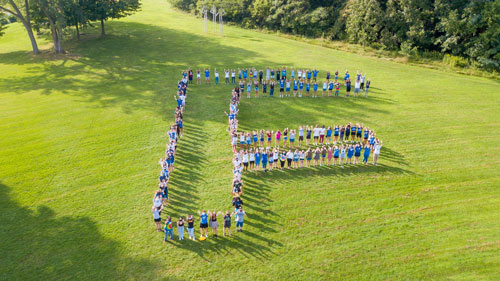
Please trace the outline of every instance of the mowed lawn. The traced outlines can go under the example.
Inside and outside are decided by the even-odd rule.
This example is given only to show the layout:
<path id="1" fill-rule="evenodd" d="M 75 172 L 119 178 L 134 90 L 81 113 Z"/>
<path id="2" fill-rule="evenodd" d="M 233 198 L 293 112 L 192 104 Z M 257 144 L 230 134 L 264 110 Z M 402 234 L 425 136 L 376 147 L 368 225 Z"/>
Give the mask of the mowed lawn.
<path id="1" fill-rule="evenodd" d="M 496 280 L 500 274 L 500 129 L 499 81 L 396 63 L 381 59 L 360 56 L 234 27 L 224 27 L 225 35 L 203 34 L 203 20 L 172 10 L 164 0 L 143 0 L 143 11 L 124 19 L 107 23 L 108 35 L 102 39 L 91 29 L 78 44 L 69 39 L 66 45 L 70 55 L 55 58 L 47 54 L 33 58 L 29 53 L 29 43 L 21 24 L 10 25 L 0 43 L 0 280 L 113 279 L 236 280 L 317 280 L 321 279 L 380 280 Z M 167 137 L 166 131 L 173 118 L 175 84 L 182 69 L 204 67 L 264 67 L 269 66 L 319 67 L 323 78 L 326 71 L 363 70 L 373 82 L 370 98 L 264 99 L 242 100 L 240 122 L 244 130 L 296 127 L 306 124 L 335 124 L 361 122 L 373 128 L 384 142 L 379 167 L 320 168 L 254 173 L 244 175 L 245 231 L 228 238 L 162 243 L 162 235 L 155 232 L 151 211 L 152 198 Z M 170 190 L 171 201 L 165 213 L 176 218 L 201 209 L 230 210 L 231 152 L 226 130 L 230 86 L 193 86 L 189 92 L 185 114 L 185 134 L 180 143 Z M 47 41 L 40 37 L 40 45 L 48 45 Z"/>

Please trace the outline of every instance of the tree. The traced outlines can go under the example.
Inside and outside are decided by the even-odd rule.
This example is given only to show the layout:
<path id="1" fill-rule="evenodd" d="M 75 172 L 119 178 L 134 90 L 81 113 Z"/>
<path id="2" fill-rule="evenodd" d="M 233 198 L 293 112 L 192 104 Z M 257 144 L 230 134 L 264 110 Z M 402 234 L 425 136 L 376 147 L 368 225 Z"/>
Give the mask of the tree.
<path id="1" fill-rule="evenodd" d="M 140 6 L 139 0 L 96 0 L 94 6 L 90 7 L 89 18 L 91 20 L 96 20 L 100 21 L 101 25 L 101 35 L 105 36 L 104 22 L 111 18 L 115 19 L 127 16 L 138 10 Z"/>
<path id="2" fill-rule="evenodd" d="M 29 0 L 0 0 L 0 10 L 12 14 L 22 22 L 27 32 L 30 39 L 34 55 L 39 53 L 38 46 L 33 31 L 32 27 L 30 9 L 30 5 Z M 20 11 L 24 9 L 24 14 Z M 8 8 L 7 4 L 8 5 L 12 8 Z"/>
<path id="3" fill-rule="evenodd" d="M 63 36 L 63 29 L 67 26 L 67 22 L 64 11 L 64 7 L 63 3 L 67 0 L 35 0 L 32 6 L 32 10 L 33 18 L 34 22 L 37 27 L 46 27 L 50 29 L 51 35 L 53 41 L 54 49 L 54 53 L 64 53 L 64 50 L 62 46 Z"/>

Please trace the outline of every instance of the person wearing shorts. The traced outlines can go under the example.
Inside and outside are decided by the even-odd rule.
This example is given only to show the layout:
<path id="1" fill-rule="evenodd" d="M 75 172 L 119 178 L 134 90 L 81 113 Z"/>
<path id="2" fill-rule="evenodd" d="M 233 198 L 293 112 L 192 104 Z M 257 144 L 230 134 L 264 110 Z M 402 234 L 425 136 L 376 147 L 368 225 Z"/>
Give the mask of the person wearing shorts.
<path id="1" fill-rule="evenodd" d="M 309 147 L 305 154 L 306 155 L 306 159 L 307 167 L 310 167 L 310 163 L 312 159 L 313 155 L 313 153 L 311 149 Z"/>
<path id="2" fill-rule="evenodd" d="M 236 219 L 236 226 L 237 232 L 242 232 L 242 230 L 244 222 L 244 215 L 246 215 L 246 214 L 242 209 L 242 207 L 239 207 L 239 208 L 235 215 Z"/>
<path id="3" fill-rule="evenodd" d="M 200 216 L 200 237 L 202 237 L 204 232 L 206 239 L 208 236 L 208 230 L 207 232 L 208 226 L 208 215 L 205 209 L 202 212 L 198 211 L 198 213 Z"/>
<path id="4" fill-rule="evenodd" d="M 206 68 L 208 69 L 205 69 L 205 84 L 209 85 L 210 83 L 209 77 L 210 75 L 210 68 Z"/>
<path id="5" fill-rule="evenodd" d="M 304 137 L 304 130 L 302 126 L 299 126 L 299 132 L 298 145 L 301 146 L 302 146 L 302 144 Z"/>
<path id="6" fill-rule="evenodd" d="M 161 230 L 161 211 L 163 207 L 162 203 L 161 205 L 160 203 L 160 207 L 153 206 L 152 210 L 154 221 L 156 228 L 157 232 L 160 232 Z"/>
<path id="7" fill-rule="evenodd" d="M 352 145 L 349 145 L 348 149 L 347 147 L 347 164 L 352 164 L 352 158 L 354 154 L 354 147 Z"/>
<path id="8" fill-rule="evenodd" d="M 310 84 L 309 80 L 306 84 L 306 97 L 309 96 L 310 90 Z"/>
<path id="9" fill-rule="evenodd" d="M 371 145 L 365 145 L 365 147 L 363 157 L 362 163 L 365 165 L 367 164 L 368 160 L 371 150 Z"/>
<path id="10" fill-rule="evenodd" d="M 167 240 L 169 236 L 172 241 L 173 239 L 173 224 L 171 220 L 171 217 L 168 217 L 168 219 L 166 221 L 164 229 L 165 234 L 163 242 L 164 244 Z"/>
<path id="11" fill-rule="evenodd" d="M 318 126 L 317 124 L 313 130 L 313 139 L 314 137 L 313 145 L 317 145 L 319 144 L 318 141 L 319 141 L 320 129 Z"/>
<path id="12" fill-rule="evenodd" d="M 201 85 L 201 72 L 199 68 L 197 71 L 197 84 Z"/>
<path id="13" fill-rule="evenodd" d="M 270 94 L 269 92 L 270 97 L 273 97 L 275 84 L 274 81 L 271 81 L 270 84 Z"/>

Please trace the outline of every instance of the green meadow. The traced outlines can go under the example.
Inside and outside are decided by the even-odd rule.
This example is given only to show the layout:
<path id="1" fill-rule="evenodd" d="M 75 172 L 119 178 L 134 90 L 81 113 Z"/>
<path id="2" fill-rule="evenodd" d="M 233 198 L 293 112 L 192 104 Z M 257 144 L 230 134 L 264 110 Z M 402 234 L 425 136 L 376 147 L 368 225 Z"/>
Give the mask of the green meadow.
<path id="1" fill-rule="evenodd" d="M 129 17 L 107 23 L 107 35 L 100 38 L 98 30 L 87 29 L 79 43 L 69 35 L 65 43 L 68 55 L 54 56 L 48 53 L 50 45 L 47 37 L 39 36 L 39 43 L 47 51 L 39 57 L 31 56 L 29 41 L 21 24 L 10 25 L 0 43 L 0 280 L 107 280 L 111 279 L 212 280 L 497 280 L 500 275 L 500 117 L 499 80 L 468 76 L 325 48 L 261 32 L 230 26 L 224 27 L 224 35 L 203 32 L 203 20 L 172 9 L 166 1 L 144 0 L 141 11 Z M 239 118 L 241 130 L 294 128 L 307 124 L 363 123 L 375 130 L 384 143 L 379 166 L 322 167 L 245 174 L 243 202 L 247 214 L 244 231 L 228 238 L 162 243 L 163 235 L 156 232 L 151 213 L 152 200 L 160 170 L 158 161 L 163 155 L 175 106 L 176 83 L 182 69 L 216 67 L 221 73 L 224 68 L 282 66 L 319 69 L 321 78 L 328 71 L 363 70 L 372 81 L 369 98 L 242 99 Z M 176 218 L 204 209 L 231 210 L 232 153 L 224 111 L 228 110 L 232 86 L 222 85 L 196 86 L 189 88 L 185 113 L 185 134 L 179 143 L 176 165 L 170 184 L 170 202 L 163 214 Z M 197 215 L 195 234 L 199 235 Z"/>

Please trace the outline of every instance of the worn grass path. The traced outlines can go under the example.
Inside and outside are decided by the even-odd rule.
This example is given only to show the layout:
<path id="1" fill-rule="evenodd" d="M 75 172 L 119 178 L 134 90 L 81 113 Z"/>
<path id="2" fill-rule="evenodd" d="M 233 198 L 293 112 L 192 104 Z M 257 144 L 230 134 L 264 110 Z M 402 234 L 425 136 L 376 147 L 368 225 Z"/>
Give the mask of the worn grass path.
<path id="1" fill-rule="evenodd" d="M 228 26 L 224 37 L 202 34 L 202 20 L 172 10 L 164 1 L 144 0 L 142 11 L 125 19 L 108 23 L 109 36 L 96 38 L 97 31 L 88 31 L 81 43 L 66 42 L 71 55 L 53 59 L 31 58 L 23 28 L 19 25 L 10 26 L 0 44 L 0 280 L 107 279 L 303 280 L 334 279 L 369 280 L 431 279 L 440 280 L 495 280 L 500 274 L 498 255 L 500 248 L 500 151 L 498 141 L 500 134 L 498 82 L 360 56 Z M 294 127 L 307 123 L 362 122 L 374 128 L 384 141 L 380 167 L 352 167 L 341 169 L 306 169 L 245 176 L 245 208 L 248 213 L 244 232 L 228 239 L 162 244 L 160 235 L 154 231 L 150 206 L 166 138 L 166 129 L 172 120 L 175 86 L 180 70 L 187 67 L 229 67 L 283 65 L 344 71 L 362 69 L 373 80 L 370 99 L 262 99 L 242 100 L 240 120 L 243 129 Z M 178 164 L 171 186 L 171 204 L 166 212 L 174 217 L 205 208 L 224 210 L 230 208 L 231 153 L 225 130 L 230 86 L 193 87 L 188 97 L 185 136 L 180 143 Z"/>

